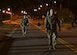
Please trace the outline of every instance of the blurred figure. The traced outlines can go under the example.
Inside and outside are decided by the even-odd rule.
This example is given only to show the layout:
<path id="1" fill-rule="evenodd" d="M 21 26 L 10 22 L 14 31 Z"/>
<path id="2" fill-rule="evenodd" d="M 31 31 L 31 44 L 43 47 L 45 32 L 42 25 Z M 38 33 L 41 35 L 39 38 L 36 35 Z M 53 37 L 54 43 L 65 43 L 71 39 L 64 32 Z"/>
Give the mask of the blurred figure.
<path id="1" fill-rule="evenodd" d="M 0 10 L 0 24 L 4 24 L 2 22 L 2 12 Z"/>
<path id="2" fill-rule="evenodd" d="M 77 26 L 77 16 L 73 17 L 70 17 L 72 26 L 73 27 Z"/>
<path id="3" fill-rule="evenodd" d="M 60 25 L 62 28 L 64 20 L 64 19 L 62 19 L 64 18 L 60 19 Z"/>
<path id="4" fill-rule="evenodd" d="M 55 50 L 56 41 L 57 35 L 57 23 L 60 31 L 60 22 L 57 16 L 57 15 L 56 11 L 53 11 L 53 9 L 51 9 L 47 11 L 47 13 L 46 17 L 44 21 L 44 28 L 45 28 L 47 32 L 48 40 L 49 49 L 51 49 L 51 47 Z"/>
<path id="5" fill-rule="evenodd" d="M 28 22 L 29 24 L 28 16 L 24 14 L 20 22 L 20 25 L 22 29 L 23 36 L 25 37 L 26 33 L 27 34 Z"/>

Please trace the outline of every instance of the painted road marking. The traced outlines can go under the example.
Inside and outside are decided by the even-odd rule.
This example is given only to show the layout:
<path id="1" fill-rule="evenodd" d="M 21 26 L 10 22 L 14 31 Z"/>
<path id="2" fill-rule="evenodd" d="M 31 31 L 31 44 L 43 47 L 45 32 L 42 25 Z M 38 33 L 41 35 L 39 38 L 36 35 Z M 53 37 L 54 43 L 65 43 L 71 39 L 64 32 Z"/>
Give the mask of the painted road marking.
<path id="1" fill-rule="evenodd" d="M 72 50 L 77 53 L 77 48 L 72 45 L 69 43 L 60 38 L 56 39 L 61 43 L 64 44 L 64 45 Z"/>
<path id="2" fill-rule="evenodd" d="M 72 50 L 76 53 L 77 53 L 77 48 L 69 43 L 60 38 L 57 38 L 58 41 L 67 47 Z M 43 32 L 48 33 L 40 27 L 38 27 L 38 26 L 33 24 L 33 25 L 43 31 Z"/>

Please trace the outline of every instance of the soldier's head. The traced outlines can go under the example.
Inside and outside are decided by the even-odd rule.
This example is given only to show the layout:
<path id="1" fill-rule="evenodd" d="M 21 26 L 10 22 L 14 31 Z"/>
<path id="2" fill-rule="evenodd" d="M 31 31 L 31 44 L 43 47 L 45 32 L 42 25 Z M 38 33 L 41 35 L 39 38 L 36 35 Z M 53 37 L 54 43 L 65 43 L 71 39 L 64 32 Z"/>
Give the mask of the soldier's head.
<path id="1" fill-rule="evenodd" d="M 53 9 L 51 9 L 47 11 L 47 16 L 53 16 Z"/>
<path id="2" fill-rule="evenodd" d="M 23 14 L 23 18 L 26 18 L 26 16 L 27 15 Z"/>
<path id="3" fill-rule="evenodd" d="M 53 9 L 50 9 L 50 16 L 53 16 Z"/>

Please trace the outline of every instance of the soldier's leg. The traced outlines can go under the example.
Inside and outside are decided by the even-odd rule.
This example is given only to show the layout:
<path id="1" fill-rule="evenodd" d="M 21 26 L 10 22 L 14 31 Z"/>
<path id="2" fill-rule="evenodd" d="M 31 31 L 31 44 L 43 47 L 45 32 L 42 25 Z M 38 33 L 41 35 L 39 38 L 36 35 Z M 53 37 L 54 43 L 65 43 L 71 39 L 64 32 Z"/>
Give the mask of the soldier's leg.
<path id="1" fill-rule="evenodd" d="M 49 29 L 47 33 L 48 39 L 49 50 L 51 50 L 51 36 L 50 31 Z"/>
<path id="2" fill-rule="evenodd" d="M 52 46 L 55 51 L 56 44 L 57 36 L 57 31 L 55 31 L 54 33 L 53 31 L 52 38 Z"/>
<path id="3" fill-rule="evenodd" d="M 56 35 L 53 31 L 52 38 L 52 47 L 55 51 L 56 39 Z"/>
<path id="4" fill-rule="evenodd" d="M 48 45 L 50 45 L 51 41 L 50 35 L 50 31 L 49 29 L 47 33 L 48 39 Z"/>
<path id="5" fill-rule="evenodd" d="M 24 27 L 22 25 L 22 31 L 23 37 L 25 35 L 24 32 Z"/>
<path id="6" fill-rule="evenodd" d="M 25 36 L 27 33 L 27 26 L 25 26 Z"/>

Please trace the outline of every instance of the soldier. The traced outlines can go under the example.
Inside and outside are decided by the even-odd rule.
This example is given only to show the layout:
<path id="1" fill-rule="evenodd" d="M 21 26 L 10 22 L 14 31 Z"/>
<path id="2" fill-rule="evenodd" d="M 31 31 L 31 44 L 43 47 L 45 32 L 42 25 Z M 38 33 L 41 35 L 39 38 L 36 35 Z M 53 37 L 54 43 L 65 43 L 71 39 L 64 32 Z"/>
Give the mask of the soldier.
<path id="1" fill-rule="evenodd" d="M 57 33 L 57 23 L 60 31 L 60 22 L 57 16 L 55 11 L 52 10 L 54 9 L 51 9 L 47 11 L 47 15 L 44 21 L 44 26 L 47 32 L 48 40 L 49 49 L 51 49 L 51 45 L 54 50 L 55 50 L 56 41 Z"/>
<path id="2" fill-rule="evenodd" d="M 25 37 L 26 33 L 27 34 L 28 22 L 29 24 L 28 16 L 25 14 L 24 14 L 21 20 L 20 25 L 22 29 L 23 36 Z"/>

